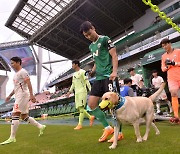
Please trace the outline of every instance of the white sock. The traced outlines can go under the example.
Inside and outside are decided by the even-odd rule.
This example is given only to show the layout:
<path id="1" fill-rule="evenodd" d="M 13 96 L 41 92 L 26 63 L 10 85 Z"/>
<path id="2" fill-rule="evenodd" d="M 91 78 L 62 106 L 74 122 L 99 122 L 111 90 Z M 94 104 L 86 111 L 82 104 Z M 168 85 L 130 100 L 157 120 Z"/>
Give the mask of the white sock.
<path id="1" fill-rule="evenodd" d="M 156 103 L 157 113 L 158 113 L 162 112 L 160 110 L 160 103 L 158 102 Z"/>
<path id="2" fill-rule="evenodd" d="M 169 107 L 170 113 L 174 112 L 173 111 L 172 108 L 171 103 L 169 100 L 167 103 Z"/>
<path id="3" fill-rule="evenodd" d="M 39 128 L 39 129 L 42 128 L 42 125 L 35 120 L 34 118 L 30 117 L 29 116 L 28 121 L 29 123 Z"/>
<path id="4" fill-rule="evenodd" d="M 17 130 L 19 125 L 19 120 L 12 120 L 11 129 L 11 133 L 10 138 L 13 138 L 14 139 L 16 135 Z"/>

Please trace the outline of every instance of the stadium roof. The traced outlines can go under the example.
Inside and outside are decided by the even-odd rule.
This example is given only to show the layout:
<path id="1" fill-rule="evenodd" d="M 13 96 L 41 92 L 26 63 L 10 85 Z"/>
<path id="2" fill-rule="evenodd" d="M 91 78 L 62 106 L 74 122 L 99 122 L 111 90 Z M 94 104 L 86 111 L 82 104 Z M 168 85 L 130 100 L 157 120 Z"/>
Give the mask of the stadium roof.
<path id="1" fill-rule="evenodd" d="M 145 12 L 149 7 L 144 4 L 141 0 L 75 0 L 19 0 L 19 2 L 6 23 L 7 28 L 8 27 L 22 36 L 28 39 L 30 43 L 34 43 L 40 46 L 50 50 L 69 59 L 80 59 L 89 53 L 88 48 L 89 43 L 79 32 L 79 27 L 81 23 L 87 20 L 93 23 L 96 28 L 97 32 L 100 34 L 108 35 L 109 37 L 114 38 L 118 35 L 129 29 L 133 27 L 133 22 L 143 15 L 145 14 Z M 165 0 L 152 0 L 152 3 L 157 5 Z"/>
<path id="2" fill-rule="evenodd" d="M 0 43 L 0 51 L 13 48 L 21 47 L 25 45 L 30 45 L 29 41 L 27 40 L 19 40 L 21 41 L 17 41 L 2 43 Z M 0 70 L 9 71 L 11 71 L 11 69 L 9 65 L 7 63 L 3 58 L 3 57 L 0 56 Z"/>
<path id="3" fill-rule="evenodd" d="M 11 71 L 10 68 L 3 58 L 0 56 L 0 70 L 7 71 Z"/>

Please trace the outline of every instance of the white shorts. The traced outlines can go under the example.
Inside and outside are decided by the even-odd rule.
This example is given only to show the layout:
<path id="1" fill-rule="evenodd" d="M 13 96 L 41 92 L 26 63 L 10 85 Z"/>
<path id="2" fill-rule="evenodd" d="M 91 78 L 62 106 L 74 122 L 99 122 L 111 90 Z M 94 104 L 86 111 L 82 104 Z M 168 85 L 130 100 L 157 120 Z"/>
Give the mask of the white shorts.
<path id="1" fill-rule="evenodd" d="M 29 113 L 29 104 L 30 96 L 27 94 L 21 94 L 23 95 L 19 95 L 15 97 L 15 102 L 13 108 L 13 112 L 12 110 L 13 114 L 15 112 L 20 112 L 21 114 L 25 114 Z"/>

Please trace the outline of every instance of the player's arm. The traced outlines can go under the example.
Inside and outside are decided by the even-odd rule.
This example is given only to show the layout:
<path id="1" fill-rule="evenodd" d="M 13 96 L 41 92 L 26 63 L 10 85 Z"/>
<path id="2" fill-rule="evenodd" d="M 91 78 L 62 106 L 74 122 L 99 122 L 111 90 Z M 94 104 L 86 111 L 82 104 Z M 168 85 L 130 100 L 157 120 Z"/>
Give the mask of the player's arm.
<path id="1" fill-rule="evenodd" d="M 69 96 L 73 91 L 75 87 L 74 82 L 72 80 L 72 84 L 69 90 L 66 95 L 66 97 L 70 97 Z"/>
<path id="2" fill-rule="evenodd" d="M 177 58 L 175 62 L 175 66 L 180 67 L 180 49 L 175 49 L 178 50 L 177 54 Z"/>
<path id="3" fill-rule="evenodd" d="M 112 63 L 113 69 L 111 75 L 110 73 L 110 78 L 108 79 L 112 80 L 115 80 L 116 76 L 117 77 L 118 63 L 118 57 L 116 52 L 116 48 L 113 42 L 108 38 L 107 39 L 107 43 L 108 47 L 107 45 L 110 54 L 112 58 Z"/>
<path id="4" fill-rule="evenodd" d="M 111 48 L 109 51 L 110 55 L 112 56 L 112 60 L 113 70 L 110 76 L 110 80 L 115 80 L 115 79 L 117 76 L 118 62 L 118 57 L 116 52 L 116 48 L 114 47 L 115 48 Z"/>
<path id="5" fill-rule="evenodd" d="M 96 68 L 96 64 L 94 64 L 92 69 L 89 73 L 89 74 L 91 77 L 95 74 Z"/>
<path id="6" fill-rule="evenodd" d="M 8 95 L 10 96 L 6 97 L 5 102 L 8 102 L 14 94 L 14 90 Z"/>
<path id="7" fill-rule="evenodd" d="M 169 71 L 167 70 L 171 67 L 165 64 L 165 60 L 163 56 L 162 55 L 161 64 L 161 70 L 164 72 Z"/>
<path id="8" fill-rule="evenodd" d="M 95 73 L 96 69 L 96 65 L 95 63 L 92 69 L 92 73 Z"/>
<path id="9" fill-rule="evenodd" d="M 85 72 L 82 73 L 82 74 L 86 87 L 87 85 L 88 91 L 91 91 L 91 86 L 89 81 L 86 75 L 85 76 Z"/>
<path id="10" fill-rule="evenodd" d="M 31 83 L 30 78 L 26 78 L 25 81 L 25 83 L 27 84 L 29 91 L 30 95 L 30 99 L 34 104 L 36 101 L 36 99 L 34 95 L 33 94 L 32 84 Z"/>

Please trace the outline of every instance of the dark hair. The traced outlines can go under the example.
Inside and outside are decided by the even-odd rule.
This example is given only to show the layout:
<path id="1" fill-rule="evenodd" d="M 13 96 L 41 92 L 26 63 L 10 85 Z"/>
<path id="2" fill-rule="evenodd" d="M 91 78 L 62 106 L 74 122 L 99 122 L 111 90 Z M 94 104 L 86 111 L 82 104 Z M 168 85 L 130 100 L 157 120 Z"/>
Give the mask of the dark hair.
<path id="1" fill-rule="evenodd" d="M 132 68 L 130 68 L 129 67 L 128 72 L 134 71 L 136 69 Z"/>
<path id="2" fill-rule="evenodd" d="M 20 57 L 13 57 L 9 60 L 11 60 L 17 63 L 19 62 L 21 66 L 22 62 L 22 61 Z"/>
<path id="3" fill-rule="evenodd" d="M 93 26 L 91 22 L 87 21 L 86 21 L 82 23 L 80 27 L 80 33 L 86 32 L 91 29 L 93 28 Z"/>
<path id="4" fill-rule="evenodd" d="M 164 38 L 166 39 L 161 40 L 160 45 L 170 43 L 172 42 L 167 38 Z"/>
<path id="5" fill-rule="evenodd" d="M 130 82 L 132 85 L 132 79 L 128 78 L 126 78 L 122 81 L 124 81 L 124 84 L 128 84 Z"/>
<path id="6" fill-rule="evenodd" d="M 78 64 L 76 65 L 80 66 L 80 64 L 79 60 L 74 60 L 73 59 L 72 64 Z"/>
<path id="7" fill-rule="evenodd" d="M 153 71 L 152 69 L 152 73 L 158 73 L 158 71 L 154 69 Z"/>

